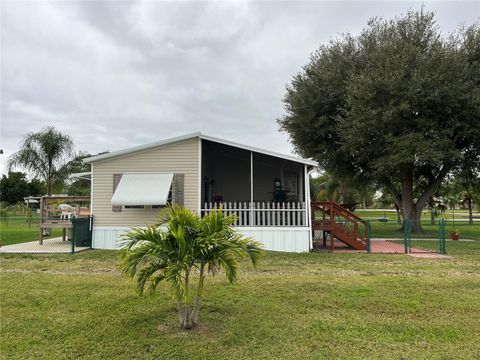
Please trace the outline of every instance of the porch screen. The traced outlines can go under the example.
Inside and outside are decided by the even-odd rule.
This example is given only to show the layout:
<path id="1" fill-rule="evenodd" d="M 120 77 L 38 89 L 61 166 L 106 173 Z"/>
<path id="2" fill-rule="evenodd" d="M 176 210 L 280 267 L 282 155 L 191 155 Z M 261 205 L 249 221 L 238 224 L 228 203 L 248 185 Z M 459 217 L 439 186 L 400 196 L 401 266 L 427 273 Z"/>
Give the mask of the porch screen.
<path id="1" fill-rule="evenodd" d="M 174 174 L 172 173 L 124 173 L 119 182 L 112 197 L 111 202 L 113 206 L 118 206 L 125 205 L 129 206 L 136 205 L 166 205 Z"/>

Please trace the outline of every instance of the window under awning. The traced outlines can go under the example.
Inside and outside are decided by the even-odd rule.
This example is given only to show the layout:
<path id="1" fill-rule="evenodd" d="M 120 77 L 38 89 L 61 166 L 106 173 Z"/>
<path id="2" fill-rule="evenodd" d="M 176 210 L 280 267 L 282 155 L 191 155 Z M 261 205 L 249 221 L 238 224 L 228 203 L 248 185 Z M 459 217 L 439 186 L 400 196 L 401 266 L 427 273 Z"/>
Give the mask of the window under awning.
<path id="1" fill-rule="evenodd" d="M 112 197 L 111 202 L 113 206 L 118 206 L 125 205 L 129 206 L 136 205 L 165 205 L 167 202 L 174 174 L 172 173 L 124 173 L 119 182 Z"/>

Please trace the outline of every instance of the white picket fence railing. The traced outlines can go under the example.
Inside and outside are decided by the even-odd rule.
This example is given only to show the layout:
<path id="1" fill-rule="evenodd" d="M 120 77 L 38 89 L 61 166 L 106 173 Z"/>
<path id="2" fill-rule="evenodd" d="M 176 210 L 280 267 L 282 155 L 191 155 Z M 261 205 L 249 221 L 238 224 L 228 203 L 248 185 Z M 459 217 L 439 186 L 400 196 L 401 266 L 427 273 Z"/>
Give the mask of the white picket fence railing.
<path id="1" fill-rule="evenodd" d="M 207 213 L 215 209 L 222 209 L 228 215 L 235 215 L 237 219 L 236 226 L 307 226 L 305 202 L 289 202 L 285 203 L 265 202 L 210 202 L 204 204 L 202 211 L 202 216 Z"/>

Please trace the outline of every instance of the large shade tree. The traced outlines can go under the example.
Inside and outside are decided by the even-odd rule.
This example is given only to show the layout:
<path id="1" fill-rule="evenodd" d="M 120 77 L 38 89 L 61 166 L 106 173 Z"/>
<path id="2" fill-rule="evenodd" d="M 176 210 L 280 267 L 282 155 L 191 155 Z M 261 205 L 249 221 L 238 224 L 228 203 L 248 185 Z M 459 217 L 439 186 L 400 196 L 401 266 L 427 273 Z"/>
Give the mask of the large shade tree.
<path id="1" fill-rule="evenodd" d="M 315 51 L 308 64 L 293 78 L 284 98 L 286 115 L 278 120 L 282 130 L 288 132 L 296 149 L 301 155 L 315 158 L 326 171 L 372 184 L 389 192 L 405 219 L 419 220 L 423 208 L 447 176 L 468 161 L 478 162 L 480 158 L 480 28 L 478 23 L 446 37 L 442 36 L 433 15 L 423 11 L 410 13 L 392 20 L 372 19 L 358 36 L 344 35 Z M 421 225 L 416 221 L 412 230 L 421 231 Z"/>
<path id="2" fill-rule="evenodd" d="M 27 134 L 24 139 L 19 150 L 11 156 L 8 162 L 9 169 L 20 167 L 29 171 L 33 176 L 45 181 L 47 195 L 51 195 L 54 184 L 62 181 L 68 176 L 70 167 L 70 162 L 73 155 L 73 142 L 70 136 L 62 133 L 54 127 L 50 126 L 38 132 L 32 132 Z"/>

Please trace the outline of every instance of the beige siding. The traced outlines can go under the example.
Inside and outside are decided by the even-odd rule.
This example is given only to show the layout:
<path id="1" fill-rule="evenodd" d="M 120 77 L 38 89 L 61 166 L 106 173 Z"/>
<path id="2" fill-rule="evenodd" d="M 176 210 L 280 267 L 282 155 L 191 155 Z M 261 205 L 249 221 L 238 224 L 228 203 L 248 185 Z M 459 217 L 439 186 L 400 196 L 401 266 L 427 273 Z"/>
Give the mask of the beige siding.
<path id="1" fill-rule="evenodd" d="M 113 190 L 113 174 L 138 171 L 153 172 L 157 171 L 164 172 L 171 172 L 185 174 L 184 205 L 194 211 L 198 211 L 198 183 L 199 139 L 195 138 L 163 146 L 138 153 L 97 161 L 92 164 L 92 181 L 93 201 L 92 206 L 95 226 L 140 226 L 154 222 L 158 214 L 159 209 L 124 209 L 120 212 L 113 212 L 111 202 Z"/>

